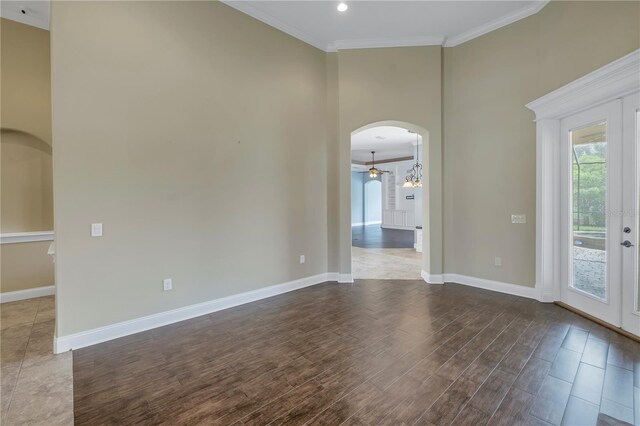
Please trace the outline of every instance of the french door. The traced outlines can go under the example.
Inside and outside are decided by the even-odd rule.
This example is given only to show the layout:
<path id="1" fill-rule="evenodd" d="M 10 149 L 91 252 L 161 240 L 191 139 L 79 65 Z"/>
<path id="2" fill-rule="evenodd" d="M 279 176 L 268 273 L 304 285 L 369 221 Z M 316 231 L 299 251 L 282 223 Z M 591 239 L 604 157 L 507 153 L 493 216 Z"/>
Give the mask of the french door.
<path id="1" fill-rule="evenodd" d="M 561 294 L 562 301 L 582 311 L 640 336 L 640 319 L 639 270 L 638 258 L 640 194 L 639 160 L 640 156 L 638 120 L 640 107 L 639 96 L 635 94 L 576 114 L 561 120 L 562 143 L 561 158 L 562 163 L 560 196 L 562 200 L 561 259 L 563 283 Z"/>

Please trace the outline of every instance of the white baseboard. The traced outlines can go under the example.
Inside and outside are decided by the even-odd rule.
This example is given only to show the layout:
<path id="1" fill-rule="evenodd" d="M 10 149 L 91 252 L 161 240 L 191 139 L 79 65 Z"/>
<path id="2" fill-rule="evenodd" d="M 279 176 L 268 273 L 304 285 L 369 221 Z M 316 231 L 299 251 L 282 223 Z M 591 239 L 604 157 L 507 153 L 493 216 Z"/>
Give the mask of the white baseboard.
<path id="1" fill-rule="evenodd" d="M 409 230 L 413 231 L 415 230 L 415 226 L 410 226 L 392 225 L 383 224 L 380 226 L 384 229 L 388 229 L 405 230 Z"/>
<path id="2" fill-rule="evenodd" d="M 335 273 L 324 273 L 243 293 L 171 310 L 82 332 L 54 338 L 54 350 L 56 354 L 89 346 L 144 331 L 185 320 L 248 303 L 333 280 L 339 274 Z"/>
<path id="3" fill-rule="evenodd" d="M 362 222 L 352 223 L 351 227 L 362 226 L 373 225 L 378 224 L 382 224 L 382 221 L 369 221 L 367 222 Z"/>
<path id="4" fill-rule="evenodd" d="M 429 283 L 430 284 L 444 284 L 444 278 L 442 274 L 430 274 L 422 269 L 421 274 L 421 276 L 425 282 Z"/>
<path id="5" fill-rule="evenodd" d="M 0 303 L 5 303 L 22 300 L 53 295 L 55 292 L 55 286 L 51 285 L 52 286 L 46 286 L 23 290 L 1 293 L 0 294 Z"/>
<path id="6" fill-rule="evenodd" d="M 539 291 L 533 287 L 528 287 L 514 284 L 495 281 L 479 278 L 450 273 L 446 273 L 444 276 L 444 281 L 454 283 L 475 287 L 507 294 L 539 300 Z"/>
<path id="7" fill-rule="evenodd" d="M 354 281 L 353 275 L 351 274 L 339 274 L 338 282 L 341 283 L 353 283 Z"/>

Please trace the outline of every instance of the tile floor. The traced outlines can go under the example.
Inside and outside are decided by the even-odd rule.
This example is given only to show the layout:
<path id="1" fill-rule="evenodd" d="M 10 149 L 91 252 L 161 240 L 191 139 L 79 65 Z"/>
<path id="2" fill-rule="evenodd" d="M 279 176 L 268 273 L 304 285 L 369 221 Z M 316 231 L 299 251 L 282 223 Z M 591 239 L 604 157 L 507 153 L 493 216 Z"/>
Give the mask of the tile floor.
<path id="1" fill-rule="evenodd" d="M 383 248 L 369 248 L 365 249 L 357 247 L 352 247 L 352 270 L 355 279 L 421 279 L 421 271 L 422 253 L 415 252 L 415 249 Z"/>
<path id="2" fill-rule="evenodd" d="M 0 422 L 3 426 L 18 425 L 73 425 L 73 397 L 72 352 L 54 355 L 52 351 L 54 330 L 54 297 L 46 297 L 7 303 L 0 305 L 1 326 L 0 335 L 1 401 Z"/>
<path id="3" fill-rule="evenodd" d="M 553 425 L 592 426 L 640 424 L 640 345 L 558 306 L 454 284 L 429 285 L 420 280 L 358 280 L 352 285 L 325 283 L 74 351 L 75 425 L 154 424 L 161 425 L 345 425 L 512 426 Z"/>

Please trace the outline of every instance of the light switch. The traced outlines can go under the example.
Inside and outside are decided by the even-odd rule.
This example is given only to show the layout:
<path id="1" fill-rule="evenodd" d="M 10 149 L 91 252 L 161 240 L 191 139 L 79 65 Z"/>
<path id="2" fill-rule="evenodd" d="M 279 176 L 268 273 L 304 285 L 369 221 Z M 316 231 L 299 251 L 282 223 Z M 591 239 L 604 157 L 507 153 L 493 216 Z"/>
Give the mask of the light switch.
<path id="1" fill-rule="evenodd" d="M 166 291 L 172 290 L 172 279 L 170 278 L 168 278 L 163 280 L 163 290 Z"/>
<path id="2" fill-rule="evenodd" d="M 91 236 L 94 237 L 101 237 L 103 233 L 102 227 L 102 223 L 95 223 L 91 224 Z"/>
<path id="3" fill-rule="evenodd" d="M 513 214 L 511 216 L 511 222 L 514 224 L 526 224 L 526 215 L 522 214 L 517 214 L 519 215 Z"/>

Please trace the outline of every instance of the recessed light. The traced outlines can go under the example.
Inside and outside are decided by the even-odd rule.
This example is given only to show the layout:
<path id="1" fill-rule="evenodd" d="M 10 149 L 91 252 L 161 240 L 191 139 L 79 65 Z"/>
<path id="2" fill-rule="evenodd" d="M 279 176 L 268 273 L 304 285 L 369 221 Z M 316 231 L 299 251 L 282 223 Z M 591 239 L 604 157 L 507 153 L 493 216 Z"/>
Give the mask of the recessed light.
<path id="1" fill-rule="evenodd" d="M 346 3 L 342 2 L 337 6 L 337 10 L 340 12 L 344 12 L 347 11 L 348 7 L 348 5 Z"/>

